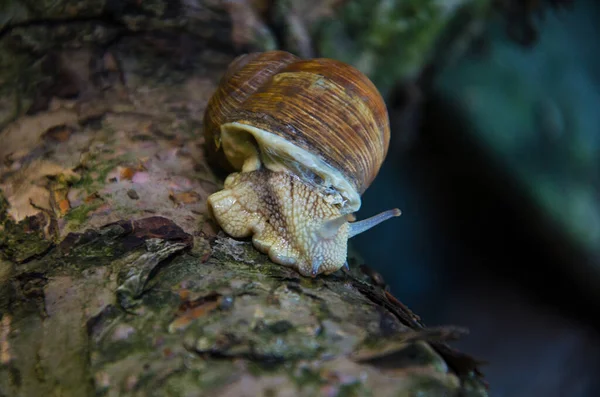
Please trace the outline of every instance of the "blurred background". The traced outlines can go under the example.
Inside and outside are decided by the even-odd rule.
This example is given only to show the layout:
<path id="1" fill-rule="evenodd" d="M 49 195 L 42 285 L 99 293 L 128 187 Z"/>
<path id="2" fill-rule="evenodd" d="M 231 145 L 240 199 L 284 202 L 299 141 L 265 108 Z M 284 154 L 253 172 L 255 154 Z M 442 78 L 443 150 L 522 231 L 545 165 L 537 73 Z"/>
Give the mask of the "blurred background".
<path id="1" fill-rule="evenodd" d="M 52 98 L 80 98 L 118 86 L 152 85 L 153 80 L 181 82 L 191 75 L 216 81 L 217 77 L 206 74 L 207 65 L 224 64 L 240 53 L 282 48 L 304 57 L 323 56 L 351 63 L 370 77 L 385 97 L 390 111 L 392 139 L 387 160 L 372 186 L 366 191 L 358 219 L 399 206 L 403 215 L 351 240 L 369 268 L 381 274 L 393 295 L 413 309 L 427 325 L 453 324 L 468 327 L 471 334 L 453 345 L 490 363 L 482 368 L 494 397 L 583 397 L 600 395 L 600 68 L 600 6 L 597 0 L 258 0 L 19 0 L 0 3 L 0 130 L 15 118 L 48 108 Z M 182 107 L 182 115 L 200 124 L 201 112 L 192 105 Z"/>
<path id="2" fill-rule="evenodd" d="M 550 8 L 530 15 L 529 25 L 503 14 L 484 26 L 458 59 L 443 58 L 408 85 L 397 87 L 391 98 L 392 142 L 390 153 L 381 173 L 365 195 L 359 219 L 397 205 L 404 211 L 402 217 L 355 238 L 355 244 L 367 263 L 382 274 L 393 293 L 418 313 L 428 325 L 451 323 L 468 326 L 471 333 L 455 346 L 491 362 L 482 369 L 491 385 L 491 396 L 600 396 L 600 338 L 598 327 L 600 272 L 600 196 L 599 192 L 600 152 L 600 61 L 597 50 L 600 21 L 598 2 L 576 1 L 566 7 Z"/>

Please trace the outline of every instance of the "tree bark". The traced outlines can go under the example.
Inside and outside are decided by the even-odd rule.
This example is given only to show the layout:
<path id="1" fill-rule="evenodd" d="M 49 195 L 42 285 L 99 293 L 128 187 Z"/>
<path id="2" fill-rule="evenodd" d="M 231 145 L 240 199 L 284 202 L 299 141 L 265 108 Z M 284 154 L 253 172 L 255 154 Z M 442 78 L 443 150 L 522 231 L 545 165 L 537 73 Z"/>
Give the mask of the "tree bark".
<path id="1" fill-rule="evenodd" d="M 202 131 L 202 112 L 226 66 L 241 49 L 268 49 L 272 35 L 261 22 L 260 9 L 241 2 L 224 7 L 206 0 L 184 8 L 184 2 L 58 2 L 60 10 L 27 2 L 9 2 L 10 19 L 0 30 L 3 65 L 1 100 L 3 105 L 0 153 L 0 396 L 73 396 L 214 395 L 233 396 L 396 395 L 483 396 L 487 391 L 476 361 L 444 344 L 464 333 L 457 327 L 429 328 L 386 290 L 383 281 L 351 252 L 349 271 L 310 280 L 271 262 L 248 242 L 225 237 L 207 217 L 205 199 L 221 186 L 221 178 L 205 159 Z M 243 32 L 231 28 L 236 15 L 248 23 Z"/>

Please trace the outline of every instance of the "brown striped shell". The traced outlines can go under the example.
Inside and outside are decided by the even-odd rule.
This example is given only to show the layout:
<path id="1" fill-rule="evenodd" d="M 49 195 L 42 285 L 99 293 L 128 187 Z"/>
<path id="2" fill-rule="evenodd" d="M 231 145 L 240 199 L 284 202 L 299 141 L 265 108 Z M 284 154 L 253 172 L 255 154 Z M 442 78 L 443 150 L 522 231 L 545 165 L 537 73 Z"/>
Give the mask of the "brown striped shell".
<path id="1" fill-rule="evenodd" d="M 243 102 L 276 74 L 280 70 L 289 64 L 300 59 L 292 54 L 282 51 L 271 51 L 263 53 L 252 53 L 239 56 L 231 62 L 207 105 L 204 116 L 204 133 L 207 141 L 208 153 L 211 157 L 218 153 L 223 154 L 219 149 L 221 145 L 220 136 L 220 128 L 227 118 L 234 114 Z M 217 158 L 218 165 L 230 172 L 240 168 L 234 166 L 225 158 Z"/>
<path id="2" fill-rule="evenodd" d="M 315 59 L 303 60 L 282 50 L 243 55 L 232 62 L 210 102 L 205 113 L 205 133 L 212 150 L 221 150 L 235 170 L 252 171 L 264 166 L 274 171 L 288 169 L 311 184 L 340 193 L 343 212 L 355 212 L 360 206 L 360 196 L 374 180 L 387 153 L 390 137 L 389 120 L 385 102 L 372 82 L 353 66 L 331 59 Z"/>

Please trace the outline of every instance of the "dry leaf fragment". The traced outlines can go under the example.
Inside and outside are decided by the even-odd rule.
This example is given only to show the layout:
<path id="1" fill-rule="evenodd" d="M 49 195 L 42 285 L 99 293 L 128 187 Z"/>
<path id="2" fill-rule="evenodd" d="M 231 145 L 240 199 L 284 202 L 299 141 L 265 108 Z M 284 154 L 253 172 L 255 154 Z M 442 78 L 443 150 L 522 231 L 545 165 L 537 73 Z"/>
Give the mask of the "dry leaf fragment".
<path id="1" fill-rule="evenodd" d="M 43 135 L 44 139 L 53 141 L 58 142 L 64 142 L 68 140 L 73 132 L 75 132 L 75 128 L 65 125 L 61 125 L 49 128 Z"/>
<path id="2" fill-rule="evenodd" d="M 4 161 L 7 156 L 18 151 L 27 154 L 40 144 L 42 136 L 47 132 L 56 127 L 63 126 L 76 125 L 78 121 L 77 113 L 71 109 L 58 109 L 58 110 L 39 113 L 31 116 L 24 116 L 7 126 L 2 132 L 2 145 L 0 145 L 0 161 Z"/>
<path id="3" fill-rule="evenodd" d="M 50 196 L 54 194 L 49 185 L 49 176 L 56 180 L 69 181 L 79 179 L 79 175 L 74 172 L 55 163 L 45 160 L 35 160 L 28 164 L 18 171 L 4 179 L 0 185 L 0 190 L 2 190 L 9 204 L 8 214 L 17 222 L 36 214 L 42 209 L 49 212 L 53 210 L 52 202 L 56 203 L 66 197 L 67 192 L 61 193 L 59 200 L 54 200 L 57 198 Z"/>
<path id="4" fill-rule="evenodd" d="M 130 167 L 121 167 L 123 168 L 120 168 L 119 176 L 120 174 L 120 179 L 128 180 L 132 180 L 132 179 L 136 172 L 137 171 Z"/>
<path id="5" fill-rule="evenodd" d="M 178 193 L 170 192 L 169 198 L 176 204 L 191 204 L 196 203 L 201 200 L 201 196 L 197 192 L 193 191 L 182 192 Z"/>
<path id="6" fill-rule="evenodd" d="M 213 293 L 195 298 L 189 290 L 183 290 L 179 292 L 179 294 L 182 301 L 177 312 L 176 318 L 169 326 L 169 331 L 172 332 L 184 329 L 193 321 L 210 313 L 218 308 L 221 303 L 221 295 L 217 293 Z"/>

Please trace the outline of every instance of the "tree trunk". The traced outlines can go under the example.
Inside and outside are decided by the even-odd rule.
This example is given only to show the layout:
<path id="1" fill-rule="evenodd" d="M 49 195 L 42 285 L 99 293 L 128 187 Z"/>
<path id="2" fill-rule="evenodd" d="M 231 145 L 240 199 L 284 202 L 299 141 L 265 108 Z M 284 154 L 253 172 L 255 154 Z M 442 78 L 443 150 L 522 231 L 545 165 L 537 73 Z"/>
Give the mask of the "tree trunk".
<path id="1" fill-rule="evenodd" d="M 85 2 L 8 2 L 0 35 L 1 72 L 0 153 L 0 303 L 0 396 L 174 395 L 273 396 L 385 395 L 484 396 L 487 391 L 475 361 L 444 344 L 464 332 L 457 327 L 428 328 L 385 289 L 385 284 L 352 253 L 349 271 L 310 280 L 271 262 L 248 242 L 229 239 L 207 218 L 205 199 L 222 185 L 205 160 L 202 132 L 202 111 L 226 67 L 240 49 L 268 49 L 274 38 L 261 21 L 261 2 L 231 2 L 226 8 L 210 1 L 184 2 L 143 1 L 119 2 L 90 0 Z M 246 25 L 231 27 L 237 18 Z M 307 39 L 302 33 L 294 43 Z"/>

